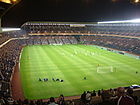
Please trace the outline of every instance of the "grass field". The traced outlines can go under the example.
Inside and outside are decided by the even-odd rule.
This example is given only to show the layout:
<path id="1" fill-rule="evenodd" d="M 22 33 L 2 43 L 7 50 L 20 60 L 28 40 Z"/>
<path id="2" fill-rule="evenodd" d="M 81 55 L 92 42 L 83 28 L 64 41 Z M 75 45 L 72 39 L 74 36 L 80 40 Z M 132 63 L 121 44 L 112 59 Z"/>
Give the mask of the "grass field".
<path id="1" fill-rule="evenodd" d="M 140 77 L 140 60 L 135 59 L 130 57 L 100 49 L 92 46 L 80 45 L 64 45 L 60 46 L 46 45 L 36 45 L 34 46 L 28 46 L 24 48 L 21 56 L 20 65 L 20 72 L 24 94 L 24 96 L 28 99 L 44 99 L 48 98 L 52 96 L 57 97 L 61 94 L 64 94 L 64 96 L 70 96 L 79 95 L 83 93 L 83 91 L 114 88 L 121 86 L 129 86 L 133 84 L 139 84 L 140 82 L 139 75 Z M 62 79 L 65 81 L 63 82 L 54 82 L 52 78 L 56 79 L 57 78 Z M 48 82 L 40 81 L 39 82 L 39 78 L 43 79 L 45 78 L 49 78 Z M 84 80 L 84 78 L 85 77 L 88 79 Z M 137 75 L 136 71 L 138 71 Z"/>

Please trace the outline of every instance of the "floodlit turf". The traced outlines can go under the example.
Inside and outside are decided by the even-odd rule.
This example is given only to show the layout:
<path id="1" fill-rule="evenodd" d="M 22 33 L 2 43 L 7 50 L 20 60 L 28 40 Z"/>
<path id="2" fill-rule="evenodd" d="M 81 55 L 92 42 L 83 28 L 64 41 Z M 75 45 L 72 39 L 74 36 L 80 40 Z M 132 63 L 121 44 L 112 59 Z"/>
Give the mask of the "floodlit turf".
<path id="1" fill-rule="evenodd" d="M 24 48 L 22 54 L 20 62 L 20 72 L 24 94 L 24 96 L 28 99 L 44 99 L 48 98 L 52 96 L 57 97 L 61 94 L 64 94 L 64 96 L 73 96 L 82 94 L 83 91 L 92 90 L 104 89 L 115 88 L 119 86 L 129 86 L 133 84 L 139 84 L 140 82 L 139 75 L 140 77 L 140 60 L 135 59 L 130 57 L 100 49 L 92 46 L 80 45 L 64 45 L 60 46 L 48 45 L 37 45 L 33 46 L 28 46 Z M 52 78 L 56 79 L 58 78 L 64 80 L 64 82 L 53 81 Z M 43 79 L 45 78 L 49 78 L 48 82 L 40 81 L 39 82 L 39 78 Z M 84 80 L 84 77 L 86 77 L 86 80 Z M 135 72 L 137 71 L 138 73 Z"/>

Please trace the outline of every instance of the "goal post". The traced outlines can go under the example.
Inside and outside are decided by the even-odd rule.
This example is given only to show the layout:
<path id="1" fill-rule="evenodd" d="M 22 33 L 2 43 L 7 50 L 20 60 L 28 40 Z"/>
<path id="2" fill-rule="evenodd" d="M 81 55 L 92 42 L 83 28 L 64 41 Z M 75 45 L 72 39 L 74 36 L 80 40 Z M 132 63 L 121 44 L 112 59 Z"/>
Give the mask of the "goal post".
<path id="1" fill-rule="evenodd" d="M 97 68 L 97 73 L 108 73 L 115 72 L 116 71 L 114 67 L 113 69 L 113 66 L 100 66 L 98 67 Z"/>
<path id="2" fill-rule="evenodd" d="M 57 46 L 62 45 L 64 44 L 60 43 L 58 44 L 49 44 L 52 45 Z"/>

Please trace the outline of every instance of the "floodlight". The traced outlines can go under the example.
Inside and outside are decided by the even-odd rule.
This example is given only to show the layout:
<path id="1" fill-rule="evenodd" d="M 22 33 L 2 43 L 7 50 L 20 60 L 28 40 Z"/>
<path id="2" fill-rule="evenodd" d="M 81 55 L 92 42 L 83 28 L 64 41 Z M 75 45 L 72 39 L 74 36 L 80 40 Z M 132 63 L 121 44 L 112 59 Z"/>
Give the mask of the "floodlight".
<path id="1" fill-rule="evenodd" d="M 102 24 L 113 23 L 140 23 L 140 19 L 131 19 L 133 20 L 128 20 L 116 21 L 108 21 L 98 22 L 98 24 Z"/>
<path id="2" fill-rule="evenodd" d="M 139 22 L 140 22 L 140 19 L 134 19 L 130 21 L 136 23 Z"/>
<path id="3" fill-rule="evenodd" d="M 13 31 L 17 31 L 22 29 L 19 28 L 2 28 L 2 32 Z"/>
<path id="4" fill-rule="evenodd" d="M 140 1 L 140 0 L 134 0 L 134 3 L 139 3 Z"/>
<path id="5" fill-rule="evenodd" d="M 20 0 L 0 0 L 0 2 L 2 2 L 10 4 L 14 4 L 18 2 Z"/>

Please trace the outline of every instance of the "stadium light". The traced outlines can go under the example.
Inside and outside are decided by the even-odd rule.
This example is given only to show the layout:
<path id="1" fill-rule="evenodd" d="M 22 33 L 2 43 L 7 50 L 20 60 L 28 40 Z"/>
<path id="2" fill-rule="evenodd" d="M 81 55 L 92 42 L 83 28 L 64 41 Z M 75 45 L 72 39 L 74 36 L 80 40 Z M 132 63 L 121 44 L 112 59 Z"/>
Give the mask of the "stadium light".
<path id="1" fill-rule="evenodd" d="M 140 23 L 140 19 L 131 19 L 133 20 L 129 20 L 117 21 L 110 21 L 98 22 L 98 24 L 102 24 L 113 23 Z"/>
<path id="2" fill-rule="evenodd" d="M 2 2 L 10 4 L 11 3 L 10 0 L 0 0 L 0 2 Z"/>
<path id="3" fill-rule="evenodd" d="M 22 29 L 19 28 L 2 28 L 2 32 L 13 31 L 17 31 Z"/>
<path id="4" fill-rule="evenodd" d="M 140 4 L 140 0 L 131 0 L 129 1 L 133 4 Z"/>
<path id="5" fill-rule="evenodd" d="M 140 1 L 140 0 L 134 0 L 134 3 L 139 3 Z"/>
<path id="6" fill-rule="evenodd" d="M 0 2 L 2 2 L 10 4 L 14 4 L 18 2 L 20 0 L 0 0 Z"/>
<path id="7" fill-rule="evenodd" d="M 138 23 L 136 22 L 140 22 L 140 19 L 133 19 L 135 20 L 131 20 L 131 22 Z"/>

